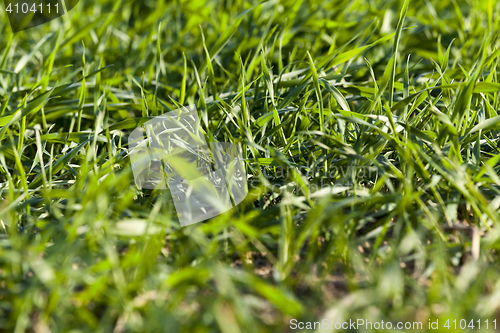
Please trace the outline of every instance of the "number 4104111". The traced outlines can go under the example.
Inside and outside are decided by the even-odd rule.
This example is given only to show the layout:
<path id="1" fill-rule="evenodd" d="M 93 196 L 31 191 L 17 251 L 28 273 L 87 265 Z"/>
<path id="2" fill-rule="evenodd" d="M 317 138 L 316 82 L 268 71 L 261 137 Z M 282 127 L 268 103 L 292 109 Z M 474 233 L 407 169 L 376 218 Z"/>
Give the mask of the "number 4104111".
<path id="1" fill-rule="evenodd" d="M 451 328 L 456 330 L 457 328 L 464 329 L 469 328 L 473 329 L 475 328 L 479 330 L 480 328 L 481 330 L 481 320 L 475 320 L 477 321 L 472 320 L 468 323 L 465 319 L 459 320 L 458 324 L 456 319 L 452 321 L 448 319 L 444 325 L 444 327 L 448 328 L 449 329 Z M 488 319 L 486 319 L 483 324 L 483 328 L 487 329 L 492 328 L 496 330 L 497 326 L 496 319 L 492 321 L 491 320 L 491 325 Z"/>
<path id="2" fill-rule="evenodd" d="M 39 5 L 34 4 L 30 7 L 28 3 L 23 3 L 21 4 L 17 3 L 13 6 L 10 2 L 6 10 L 9 13 L 15 12 L 13 13 L 18 14 L 22 13 L 27 14 L 28 12 L 32 12 L 34 13 L 38 12 L 43 13 L 44 11 L 47 13 L 51 13 L 51 10 L 56 13 L 58 13 L 58 2 L 54 5 L 48 4 L 44 6 L 42 3 L 38 4 Z M 56 7 L 54 8 L 50 9 L 52 8 L 50 7 Z M 12 6 L 13 7 L 15 7 L 13 10 Z"/>

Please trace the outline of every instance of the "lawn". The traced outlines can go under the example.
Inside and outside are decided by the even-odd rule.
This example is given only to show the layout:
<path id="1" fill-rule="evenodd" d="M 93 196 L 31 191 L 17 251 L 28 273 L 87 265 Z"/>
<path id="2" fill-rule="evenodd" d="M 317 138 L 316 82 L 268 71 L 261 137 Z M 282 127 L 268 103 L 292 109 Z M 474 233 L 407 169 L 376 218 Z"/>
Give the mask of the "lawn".
<path id="1" fill-rule="evenodd" d="M 0 332 L 281 332 L 296 331 L 381 332 L 407 324 L 405 332 L 497 332 L 500 325 L 500 110 L 500 85 L 497 74 L 500 58 L 500 3 L 492 0 L 340 0 L 202 1 L 198 0 L 96 1 L 81 0 L 68 14 L 39 26 L 13 34 L 3 4 L 0 11 Z M 248 195 L 236 208 L 206 221 L 181 227 L 169 189 L 142 189 L 135 184 L 127 138 L 135 128 L 182 105 L 196 108 L 206 140 L 240 144 L 248 181 Z M 363 326 L 341 326 L 359 320 Z M 369 327 L 367 321 L 386 325 Z"/>

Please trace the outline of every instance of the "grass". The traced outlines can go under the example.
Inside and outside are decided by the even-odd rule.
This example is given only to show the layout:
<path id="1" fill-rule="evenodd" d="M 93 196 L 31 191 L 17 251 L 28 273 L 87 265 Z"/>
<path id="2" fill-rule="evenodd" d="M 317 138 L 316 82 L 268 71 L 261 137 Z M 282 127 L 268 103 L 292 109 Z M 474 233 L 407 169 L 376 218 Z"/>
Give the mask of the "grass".
<path id="1" fill-rule="evenodd" d="M 481 332 L 495 332 L 491 321 L 499 317 L 500 130 L 498 70 L 500 50 L 500 4 L 491 0 L 389 1 L 362 0 L 245 2 L 241 1 L 82 1 L 69 14 L 41 26 L 12 35 L 3 9 L 0 27 L 0 327 L 1 331 L 141 332 L 277 332 L 290 330 L 290 320 L 339 322 L 360 319 L 389 322 L 422 322 L 426 332 L 429 321 L 439 320 L 441 332 L 446 321 L 465 319 L 468 327 L 461 331 L 478 331 L 477 320 L 482 320 Z M 248 175 L 250 193 L 237 209 L 206 222 L 180 228 L 168 190 L 139 190 L 134 184 L 126 140 L 133 128 L 180 105 L 197 105 L 204 132 L 216 140 L 242 144 Z"/>

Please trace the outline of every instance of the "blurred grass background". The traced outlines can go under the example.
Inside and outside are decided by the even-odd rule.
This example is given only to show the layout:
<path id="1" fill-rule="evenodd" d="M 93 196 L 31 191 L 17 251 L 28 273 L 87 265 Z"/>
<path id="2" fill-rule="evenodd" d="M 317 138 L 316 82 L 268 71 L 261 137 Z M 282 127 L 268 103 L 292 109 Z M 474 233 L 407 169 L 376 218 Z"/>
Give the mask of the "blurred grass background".
<path id="1" fill-rule="evenodd" d="M 489 0 L 401 1 L 397 0 L 269 1 L 264 3 L 240 1 L 99 1 L 82 1 L 69 14 L 44 25 L 13 35 L 3 8 L 0 23 L 0 305 L 0 330 L 19 332 L 258 332 L 289 331 L 292 317 L 300 321 L 366 319 L 372 321 L 421 321 L 425 329 L 429 320 L 495 320 L 500 312 L 499 227 L 500 186 L 499 107 L 499 3 Z M 168 191 L 138 189 L 134 184 L 126 142 L 131 129 L 180 105 L 197 105 L 206 135 L 218 140 L 243 144 L 249 178 L 250 195 L 235 211 L 181 229 Z"/>

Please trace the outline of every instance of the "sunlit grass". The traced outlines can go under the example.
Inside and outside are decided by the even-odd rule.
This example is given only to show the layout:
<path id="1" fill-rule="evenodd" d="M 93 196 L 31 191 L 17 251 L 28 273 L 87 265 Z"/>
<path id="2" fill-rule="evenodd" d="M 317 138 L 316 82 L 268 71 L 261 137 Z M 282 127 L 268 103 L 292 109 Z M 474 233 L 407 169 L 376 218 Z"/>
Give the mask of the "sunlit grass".
<path id="1" fill-rule="evenodd" d="M 374 321 L 420 321 L 426 326 L 429 320 L 494 320 L 498 314 L 500 170 L 499 86 L 497 73 L 500 51 L 498 4 L 492 1 L 338 1 L 203 2 L 127 1 L 114 3 L 105 0 L 81 3 L 67 15 L 48 24 L 12 35 L 2 9 L 0 57 L 0 329 L 7 331 L 21 331 L 174 332 L 223 332 L 286 331 L 292 318 L 303 321 L 364 319 Z M 127 142 L 130 131 L 154 117 L 175 109 L 180 105 L 196 105 L 207 141 L 241 143 L 248 173 L 249 196 L 233 211 L 204 222 L 181 228 L 168 190 L 138 190 L 133 179 Z"/>

